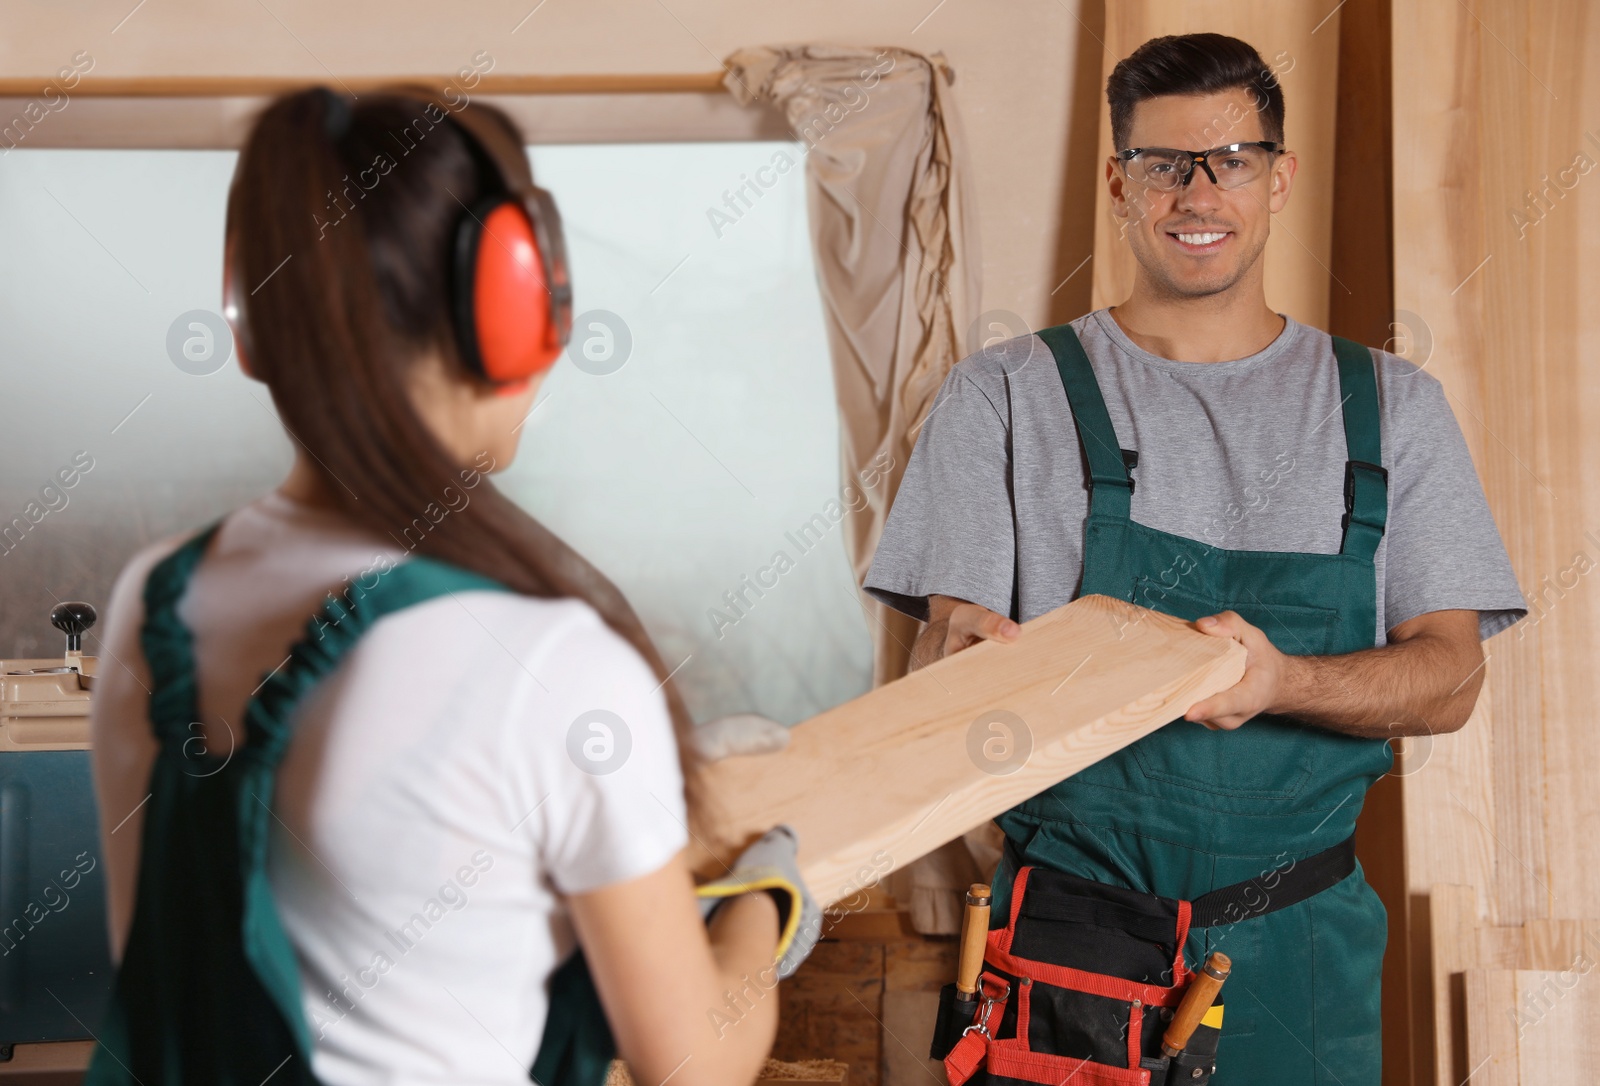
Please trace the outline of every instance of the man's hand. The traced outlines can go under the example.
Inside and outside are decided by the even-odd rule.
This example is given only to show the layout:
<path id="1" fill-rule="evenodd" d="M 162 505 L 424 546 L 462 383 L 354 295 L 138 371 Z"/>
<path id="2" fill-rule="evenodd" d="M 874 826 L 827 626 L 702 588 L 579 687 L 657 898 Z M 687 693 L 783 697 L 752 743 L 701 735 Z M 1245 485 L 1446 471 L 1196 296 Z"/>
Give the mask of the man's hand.
<path id="1" fill-rule="evenodd" d="M 1280 710 L 1284 699 L 1284 692 L 1292 677 L 1294 658 L 1279 651 L 1261 630 L 1246 621 L 1233 610 L 1199 618 L 1194 625 L 1209 635 L 1232 638 L 1247 649 L 1246 671 L 1240 681 L 1232 687 L 1198 703 L 1185 714 L 1185 720 L 1198 722 L 1213 730 L 1234 730 L 1258 713 Z"/>
<path id="2" fill-rule="evenodd" d="M 929 600 L 929 622 L 913 646 L 911 661 L 912 670 L 925 666 L 983 640 L 991 640 L 1007 643 L 1016 641 L 1021 632 L 1020 625 L 1006 617 L 981 606 L 948 596 L 930 595 Z"/>
<path id="3" fill-rule="evenodd" d="M 1378 739 L 1453 732 L 1463 726 L 1473 710 L 1483 679 L 1485 658 L 1479 636 L 1479 616 L 1475 610 L 1456 609 L 1424 613 L 1390 628 L 1386 645 L 1339 655 L 1291 655 L 1280 652 L 1262 632 L 1231 610 L 1196 620 L 1196 627 L 1207 634 L 1232 638 L 1247 648 L 1246 673 L 1236 685 L 1193 706 L 1184 717 L 1213 729 L 1234 730 L 1255 714 L 1268 712 L 1343 734 Z"/>

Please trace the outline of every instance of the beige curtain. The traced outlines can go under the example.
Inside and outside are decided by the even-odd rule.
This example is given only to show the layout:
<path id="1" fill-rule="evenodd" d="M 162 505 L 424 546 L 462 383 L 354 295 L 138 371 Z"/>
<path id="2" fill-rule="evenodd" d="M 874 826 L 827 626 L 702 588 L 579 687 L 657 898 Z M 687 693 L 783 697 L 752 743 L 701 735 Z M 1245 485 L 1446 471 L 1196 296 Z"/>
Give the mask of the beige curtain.
<path id="1" fill-rule="evenodd" d="M 946 374 L 963 355 L 967 329 L 979 313 L 981 260 L 963 135 L 951 91 L 955 76 L 939 53 L 926 57 L 903 49 L 808 46 L 745 48 L 728 57 L 725 84 L 742 104 L 763 100 L 782 110 L 795 137 L 805 144 L 810 221 L 840 409 L 844 482 L 862 495 L 845 521 L 846 543 L 858 585 L 864 580 L 918 431 Z M 993 826 L 975 832 L 972 851 L 959 840 L 897 873 L 889 886 L 921 932 L 953 933 L 959 930 L 961 893 L 998 856 L 977 841 L 993 838 Z M 904 675 L 919 623 L 860 594 L 874 643 L 874 682 L 879 685 Z"/>
<path id="2" fill-rule="evenodd" d="M 794 136 L 805 144 L 810 221 L 840 409 L 844 482 L 863 494 L 866 504 L 846 518 L 846 545 L 859 583 L 864 579 L 918 429 L 950 367 L 961 357 L 966 327 L 978 314 L 980 267 L 975 211 L 966 177 L 964 142 L 950 90 L 954 76 L 940 55 L 926 57 L 900 49 L 811 46 L 745 48 L 728 57 L 725 84 L 740 102 L 765 101 L 784 112 Z M 875 647 L 875 684 L 903 676 L 919 624 L 863 595 Z"/>

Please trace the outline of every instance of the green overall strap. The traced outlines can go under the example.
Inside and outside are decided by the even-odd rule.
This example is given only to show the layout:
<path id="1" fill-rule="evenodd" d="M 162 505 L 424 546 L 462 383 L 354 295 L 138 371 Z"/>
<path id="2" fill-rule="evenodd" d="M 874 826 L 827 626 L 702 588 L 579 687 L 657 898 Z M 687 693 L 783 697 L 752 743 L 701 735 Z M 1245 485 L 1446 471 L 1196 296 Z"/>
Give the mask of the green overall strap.
<path id="1" fill-rule="evenodd" d="M 1090 362 L 1075 332 L 1069 324 L 1042 329 L 1037 333 L 1053 354 L 1087 460 L 1090 484 L 1090 515 L 1105 515 L 1125 519 L 1129 518 L 1133 484 Z"/>
<path id="2" fill-rule="evenodd" d="M 212 524 L 151 569 L 144 586 L 145 617 L 139 640 L 152 680 L 148 712 L 158 746 L 146 800 L 134 916 L 107 1013 L 85 1081 L 86 1086 L 187 1086 L 203 1082 L 226 1086 L 250 1086 L 272 1073 L 274 1083 L 316 1086 L 309 1062 L 310 1040 L 299 1005 L 295 960 L 268 901 L 266 913 L 250 904 L 253 856 L 240 827 L 271 799 L 271 769 L 263 773 L 259 751 L 228 751 L 220 758 L 207 751 L 194 722 L 199 720 L 192 634 L 177 615 L 177 606 L 218 525 Z"/>
<path id="3" fill-rule="evenodd" d="M 283 663 L 266 675 L 244 711 L 245 743 L 236 750 L 196 755 L 198 700 L 192 636 L 176 609 L 218 525 L 212 524 L 155 567 L 147 579 L 141 644 L 153 679 L 149 713 L 160 748 L 153 768 L 144 831 L 135 916 L 104 1033 L 85 1084 L 257 1086 L 265 1079 L 316 1086 L 310 1063 L 313 1042 L 305 1019 L 297 960 L 272 898 L 266 868 L 276 771 L 292 737 L 293 714 L 304 697 L 381 617 L 445 594 L 478 590 L 511 591 L 494 580 L 433 559 L 414 557 L 381 571 L 370 588 L 362 577 L 325 601 Z M 563 1006 L 552 1005 L 539 1052 L 560 1052 L 576 1086 L 601 1083 L 615 1048 L 580 951 L 558 970 L 554 988 L 568 996 Z"/>
<path id="4" fill-rule="evenodd" d="M 1372 560 L 1384 533 L 1388 506 L 1387 471 L 1382 465 L 1381 429 L 1374 359 L 1366 346 L 1338 336 L 1332 336 L 1337 361 L 1348 458 L 1344 482 L 1345 514 L 1342 522 L 1343 534 L 1340 553 Z"/>

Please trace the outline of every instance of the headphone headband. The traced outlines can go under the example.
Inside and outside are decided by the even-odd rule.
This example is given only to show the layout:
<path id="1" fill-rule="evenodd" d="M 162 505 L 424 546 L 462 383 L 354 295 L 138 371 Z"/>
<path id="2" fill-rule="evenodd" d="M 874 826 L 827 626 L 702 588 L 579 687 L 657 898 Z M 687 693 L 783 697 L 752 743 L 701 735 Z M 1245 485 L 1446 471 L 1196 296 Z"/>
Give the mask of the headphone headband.
<path id="1" fill-rule="evenodd" d="M 379 92 L 392 98 L 412 100 L 424 108 L 430 125 L 448 121 L 462 134 L 485 182 L 485 191 L 472 208 L 463 204 L 451 244 L 449 298 L 462 363 L 477 375 L 510 391 L 553 364 L 569 340 L 572 320 L 572 293 L 560 216 L 551 193 L 536 185 L 520 135 L 499 114 L 463 102 L 453 106 L 426 86 L 401 85 Z M 233 327 L 242 363 L 248 371 L 250 340 L 241 286 L 233 272 L 230 243 L 224 274 L 225 314 Z M 324 133 L 336 143 L 351 126 L 352 106 L 345 97 L 320 86 L 312 92 L 323 99 Z"/>
<path id="2" fill-rule="evenodd" d="M 469 101 L 453 107 L 439 95 L 422 87 L 402 86 L 393 92 L 432 106 L 465 135 L 470 145 L 488 162 L 504 192 L 520 204 L 532 227 L 537 251 L 544 266 L 544 285 L 549 294 L 549 310 L 558 352 L 569 341 L 572 321 L 572 295 L 561 219 L 552 194 L 535 183 L 522 141 L 497 115 L 476 109 Z"/>

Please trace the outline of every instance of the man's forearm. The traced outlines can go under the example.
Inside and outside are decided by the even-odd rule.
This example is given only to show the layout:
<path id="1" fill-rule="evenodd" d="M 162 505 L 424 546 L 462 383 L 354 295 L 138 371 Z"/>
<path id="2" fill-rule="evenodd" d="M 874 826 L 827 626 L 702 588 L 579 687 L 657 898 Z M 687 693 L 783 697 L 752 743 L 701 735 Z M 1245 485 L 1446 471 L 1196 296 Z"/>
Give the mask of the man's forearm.
<path id="1" fill-rule="evenodd" d="M 1468 646 L 1444 637 L 1423 635 L 1377 648 L 1336 656 L 1288 656 L 1280 702 L 1269 710 L 1342 734 L 1371 738 L 1446 733 L 1459 729 L 1470 715 L 1482 684 L 1484 658 L 1480 644 Z"/>

